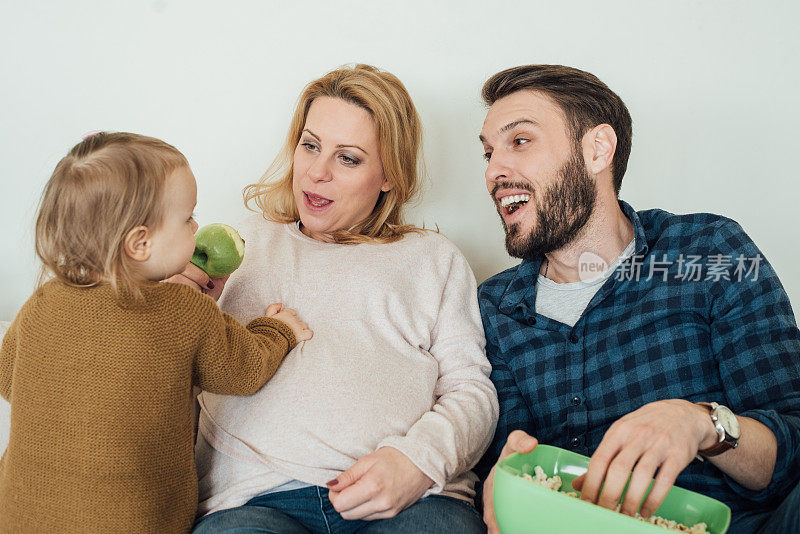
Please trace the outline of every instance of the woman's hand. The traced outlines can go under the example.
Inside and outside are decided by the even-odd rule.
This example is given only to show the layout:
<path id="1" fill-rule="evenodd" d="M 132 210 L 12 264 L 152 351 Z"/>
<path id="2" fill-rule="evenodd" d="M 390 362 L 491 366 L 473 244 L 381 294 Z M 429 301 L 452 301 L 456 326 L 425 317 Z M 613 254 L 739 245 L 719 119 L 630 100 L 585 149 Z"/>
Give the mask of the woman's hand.
<path id="1" fill-rule="evenodd" d="M 423 473 L 405 454 L 391 447 L 381 447 L 376 451 L 359 459 L 353 466 L 328 484 L 330 501 L 344 519 L 352 520 L 356 519 L 367 520 L 390 518 L 417 501 L 433 485 L 433 480 Z"/>
<path id="2" fill-rule="evenodd" d="M 203 293 L 212 297 L 215 301 L 218 300 L 230 275 L 223 277 L 212 279 L 203 271 L 192 263 L 189 263 L 182 273 L 173 276 L 163 280 L 163 282 L 176 283 L 187 285 Z"/>

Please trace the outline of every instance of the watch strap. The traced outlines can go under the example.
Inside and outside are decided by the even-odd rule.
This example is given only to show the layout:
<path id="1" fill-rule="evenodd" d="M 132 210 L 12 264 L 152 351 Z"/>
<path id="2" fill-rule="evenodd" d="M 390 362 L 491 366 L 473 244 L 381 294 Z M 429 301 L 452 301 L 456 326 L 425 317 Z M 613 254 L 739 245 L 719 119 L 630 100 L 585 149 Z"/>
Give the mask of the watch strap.
<path id="1" fill-rule="evenodd" d="M 698 454 L 705 457 L 711 457 L 716 456 L 726 451 L 735 448 L 730 442 L 723 440 L 706 449 L 698 451 Z"/>

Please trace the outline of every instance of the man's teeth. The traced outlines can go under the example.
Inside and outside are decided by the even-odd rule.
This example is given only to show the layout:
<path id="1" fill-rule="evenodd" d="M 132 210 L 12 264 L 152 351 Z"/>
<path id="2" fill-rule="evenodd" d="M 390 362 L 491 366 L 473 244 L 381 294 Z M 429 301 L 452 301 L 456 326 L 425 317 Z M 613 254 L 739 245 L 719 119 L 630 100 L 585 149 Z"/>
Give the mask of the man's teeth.
<path id="1" fill-rule="evenodd" d="M 507 196 L 501 199 L 500 203 L 502 207 L 506 207 L 513 203 L 524 202 L 528 202 L 532 196 L 529 194 L 522 194 L 520 195 Z"/>

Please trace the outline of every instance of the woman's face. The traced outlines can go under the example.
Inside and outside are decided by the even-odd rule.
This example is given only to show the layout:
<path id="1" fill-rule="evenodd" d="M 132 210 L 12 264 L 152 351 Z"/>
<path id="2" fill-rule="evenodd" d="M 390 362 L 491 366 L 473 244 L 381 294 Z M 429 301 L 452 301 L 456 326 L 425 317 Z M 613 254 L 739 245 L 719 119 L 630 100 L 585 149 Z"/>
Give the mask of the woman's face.
<path id="1" fill-rule="evenodd" d="M 349 228 L 366 218 L 373 210 L 382 191 L 389 191 L 391 186 L 385 178 L 379 152 L 377 129 L 371 116 L 365 109 L 341 99 L 329 97 L 319 97 L 314 100 L 309 110 L 299 142 L 294 152 L 293 169 L 293 192 L 304 233 L 315 239 L 330 242 L 332 232 Z"/>

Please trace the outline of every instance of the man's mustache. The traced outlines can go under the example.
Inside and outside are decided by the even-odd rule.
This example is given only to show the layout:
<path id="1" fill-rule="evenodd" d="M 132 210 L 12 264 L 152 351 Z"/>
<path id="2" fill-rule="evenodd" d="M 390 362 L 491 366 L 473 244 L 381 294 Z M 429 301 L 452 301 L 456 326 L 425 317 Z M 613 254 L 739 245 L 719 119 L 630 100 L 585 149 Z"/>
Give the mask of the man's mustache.
<path id="1" fill-rule="evenodd" d="M 503 181 L 495 184 L 491 191 L 490 196 L 494 199 L 497 192 L 501 189 L 521 189 L 529 192 L 533 194 L 535 190 L 527 183 L 521 182 Z"/>

